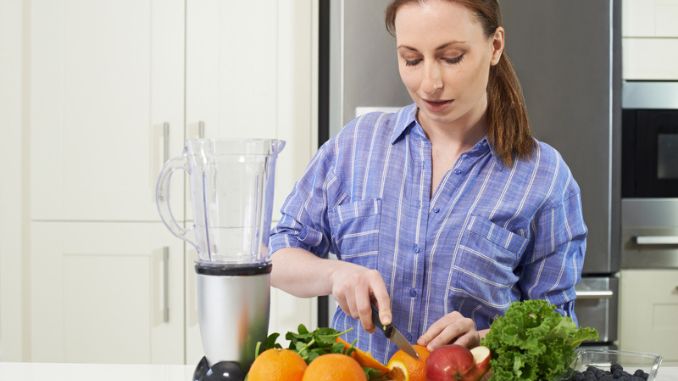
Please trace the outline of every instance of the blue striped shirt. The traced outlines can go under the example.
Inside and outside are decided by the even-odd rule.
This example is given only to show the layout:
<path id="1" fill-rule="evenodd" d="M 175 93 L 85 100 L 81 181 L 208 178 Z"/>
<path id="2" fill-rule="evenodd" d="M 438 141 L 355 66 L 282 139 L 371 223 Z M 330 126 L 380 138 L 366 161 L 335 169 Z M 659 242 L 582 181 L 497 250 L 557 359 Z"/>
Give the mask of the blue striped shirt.
<path id="1" fill-rule="evenodd" d="M 484 138 L 460 156 L 454 167 L 446 173 L 434 194 L 430 194 L 432 173 L 431 144 L 416 118 L 416 106 L 412 104 L 395 113 L 369 113 L 352 121 L 320 148 L 282 207 L 282 216 L 270 239 L 271 253 L 286 247 L 302 248 L 324 258 L 332 251 L 339 259 L 380 271 L 392 300 L 393 322 L 412 343 L 442 316 L 455 310 L 474 320 L 478 329 L 488 328 L 495 317 L 504 313 L 512 301 L 528 299 L 545 299 L 557 306 L 560 312 L 574 317 L 575 284 L 579 281 L 585 252 L 587 230 L 583 220 L 579 188 L 559 153 L 547 144 L 539 142 L 531 159 L 517 160 L 510 168 L 505 166 Z M 385 363 L 396 349 L 382 334 L 371 335 L 362 329 L 359 322 L 337 309 L 331 325 L 338 330 L 353 329 L 346 337 L 349 342 L 357 338 L 359 347 Z"/>

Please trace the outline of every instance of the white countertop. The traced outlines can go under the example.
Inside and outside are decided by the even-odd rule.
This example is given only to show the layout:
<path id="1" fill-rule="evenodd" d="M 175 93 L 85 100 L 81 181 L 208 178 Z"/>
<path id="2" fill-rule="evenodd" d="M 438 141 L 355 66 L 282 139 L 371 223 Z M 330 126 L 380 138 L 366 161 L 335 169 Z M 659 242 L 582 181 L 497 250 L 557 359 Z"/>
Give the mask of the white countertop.
<path id="1" fill-rule="evenodd" d="M 0 363 L 0 380 L 23 381 L 89 381 L 93 379 L 100 381 L 189 381 L 192 377 L 194 366 L 176 365 L 146 365 L 124 364 L 73 364 L 51 363 Z M 678 381 L 678 367 L 661 367 L 655 381 Z"/>
<path id="2" fill-rule="evenodd" d="M 14 363 L 6 362 L 0 364 L 0 380 L 23 381 L 83 381 L 87 380 L 110 381 L 186 381 L 191 380 L 195 366 L 177 365 L 118 364 L 95 364 L 51 363 Z"/>

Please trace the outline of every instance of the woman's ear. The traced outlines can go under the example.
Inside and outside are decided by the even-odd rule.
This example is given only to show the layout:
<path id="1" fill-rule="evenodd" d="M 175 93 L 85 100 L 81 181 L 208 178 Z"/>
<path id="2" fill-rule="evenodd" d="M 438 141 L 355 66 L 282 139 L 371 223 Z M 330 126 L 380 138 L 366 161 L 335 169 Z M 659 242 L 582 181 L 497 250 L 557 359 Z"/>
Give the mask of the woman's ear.
<path id="1" fill-rule="evenodd" d="M 491 62 L 492 66 L 496 65 L 499 61 L 503 52 L 505 44 L 505 31 L 503 27 L 497 27 L 492 37 L 491 46 L 492 53 Z"/>

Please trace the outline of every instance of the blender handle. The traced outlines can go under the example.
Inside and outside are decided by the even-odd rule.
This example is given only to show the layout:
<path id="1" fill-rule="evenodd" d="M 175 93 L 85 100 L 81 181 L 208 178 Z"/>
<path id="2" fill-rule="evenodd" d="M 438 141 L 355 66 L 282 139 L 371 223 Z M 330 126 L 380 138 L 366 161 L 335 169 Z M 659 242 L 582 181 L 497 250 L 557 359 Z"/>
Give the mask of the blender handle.
<path id="1" fill-rule="evenodd" d="M 180 170 L 188 172 L 186 165 L 186 159 L 183 157 L 175 157 L 165 162 L 162 168 L 156 184 L 156 203 L 161 219 L 168 229 L 176 236 L 184 240 L 192 245 L 197 249 L 198 246 L 189 236 L 193 229 L 184 229 L 175 219 L 172 212 L 169 200 L 170 196 L 170 184 L 171 178 L 175 171 Z"/>

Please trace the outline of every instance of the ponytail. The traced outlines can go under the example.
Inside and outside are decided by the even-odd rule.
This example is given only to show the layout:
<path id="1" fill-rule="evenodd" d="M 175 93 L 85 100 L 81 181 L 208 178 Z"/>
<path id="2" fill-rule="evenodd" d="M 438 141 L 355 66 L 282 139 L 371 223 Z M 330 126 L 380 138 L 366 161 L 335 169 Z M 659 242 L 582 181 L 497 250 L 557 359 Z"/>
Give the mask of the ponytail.
<path id="1" fill-rule="evenodd" d="M 488 103 L 487 113 L 489 126 L 488 131 L 488 141 L 493 146 L 496 153 L 507 167 L 512 166 L 515 157 L 523 159 L 529 158 L 535 148 L 536 143 L 531 135 L 525 102 L 518 79 L 508 56 L 504 52 L 498 63 L 490 69 L 490 76 L 487 89 Z"/>

